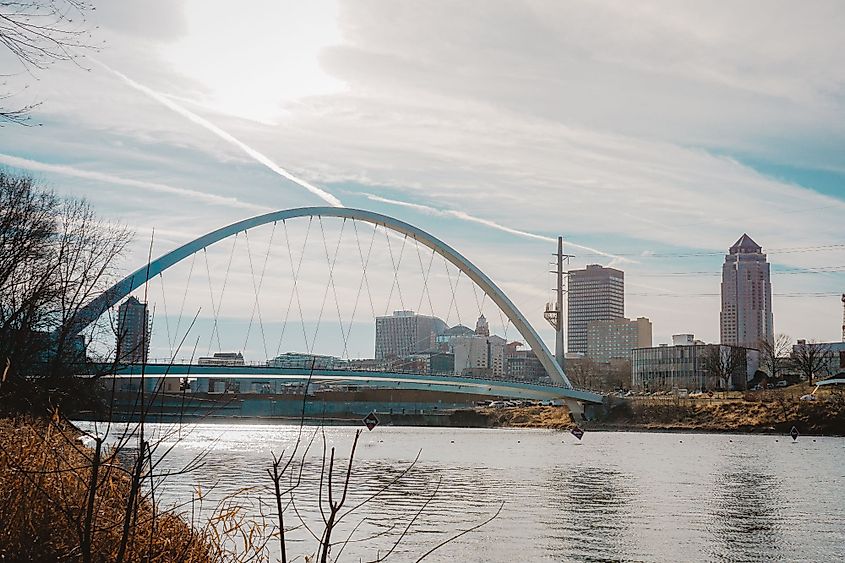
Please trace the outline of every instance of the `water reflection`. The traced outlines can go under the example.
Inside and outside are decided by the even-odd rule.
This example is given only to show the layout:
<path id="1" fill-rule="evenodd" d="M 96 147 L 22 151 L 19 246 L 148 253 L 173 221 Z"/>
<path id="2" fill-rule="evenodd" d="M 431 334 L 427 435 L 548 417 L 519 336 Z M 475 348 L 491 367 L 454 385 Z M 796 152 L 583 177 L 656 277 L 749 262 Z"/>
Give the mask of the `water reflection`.
<path id="1" fill-rule="evenodd" d="M 756 456 L 745 454 L 727 457 L 728 466 L 720 473 L 716 475 L 713 489 L 707 496 L 707 505 L 710 522 L 706 528 L 712 533 L 710 556 L 716 559 L 734 561 L 770 561 L 786 559 L 783 552 L 785 503 L 782 499 L 781 485 L 778 479 L 766 469 L 763 461 Z"/>
<path id="2" fill-rule="evenodd" d="M 630 549 L 631 498 L 636 493 L 630 477 L 611 467 L 576 466 L 555 468 L 550 474 L 546 513 L 555 517 L 544 522 L 548 534 L 549 544 L 545 549 L 556 559 L 587 561 L 629 560 L 627 553 Z"/>
<path id="3" fill-rule="evenodd" d="M 470 563 L 634 560 L 657 561 L 765 561 L 780 560 L 845 561 L 845 489 L 842 484 L 842 439 L 827 439 L 784 446 L 765 436 L 728 437 L 715 435 L 593 433 L 581 448 L 563 444 L 559 434 L 539 431 L 408 428 L 386 428 L 364 436 L 356 454 L 347 503 L 350 508 L 383 489 L 401 475 L 422 448 L 423 454 L 414 469 L 343 521 L 336 537 L 343 540 L 361 523 L 339 561 L 371 560 L 390 549 L 414 516 L 440 487 L 389 560 L 410 562 L 449 537 L 486 519 L 503 501 L 506 507 L 499 518 L 435 553 L 425 561 Z M 208 451 L 204 466 L 194 473 L 174 475 L 155 493 L 165 503 L 189 502 L 197 485 L 210 494 L 204 508 L 242 487 L 254 487 L 243 504 L 256 519 L 272 513 L 271 485 L 266 473 L 271 463 L 270 452 L 291 451 L 299 433 L 296 427 L 262 425 L 200 425 L 182 428 L 163 448 L 174 446 L 161 469 L 179 470 L 202 451 Z M 313 530 L 322 529 L 317 502 L 322 450 L 322 435 L 318 435 L 302 469 L 303 482 L 295 494 L 296 510 Z M 341 486 L 355 428 L 329 427 L 325 429 L 328 447 L 335 446 L 338 451 L 336 488 Z M 316 543 L 290 506 L 285 514 L 292 554 L 312 553 Z M 165 428 L 150 425 L 150 435 Z M 801 477 L 811 467 L 812 478 Z"/>

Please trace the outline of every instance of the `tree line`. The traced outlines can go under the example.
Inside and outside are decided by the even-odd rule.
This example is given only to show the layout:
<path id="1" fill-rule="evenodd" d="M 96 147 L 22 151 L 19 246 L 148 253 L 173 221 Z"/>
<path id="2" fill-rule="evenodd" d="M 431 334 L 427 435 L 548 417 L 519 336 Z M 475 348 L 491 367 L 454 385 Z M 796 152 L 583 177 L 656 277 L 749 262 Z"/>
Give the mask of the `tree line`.
<path id="1" fill-rule="evenodd" d="M 75 317 L 83 306 L 113 284 L 118 274 L 117 261 L 131 240 L 131 233 L 126 227 L 99 218 L 87 201 L 59 196 L 28 176 L 0 170 L 0 374 L 0 415 L 22 413 L 43 414 L 61 406 L 77 409 L 92 408 L 93 385 L 77 374 L 89 373 L 92 362 L 87 353 L 84 336 L 73 334 L 69 321 Z M 114 329 L 101 327 L 88 334 L 88 338 L 108 343 L 114 339 Z"/>

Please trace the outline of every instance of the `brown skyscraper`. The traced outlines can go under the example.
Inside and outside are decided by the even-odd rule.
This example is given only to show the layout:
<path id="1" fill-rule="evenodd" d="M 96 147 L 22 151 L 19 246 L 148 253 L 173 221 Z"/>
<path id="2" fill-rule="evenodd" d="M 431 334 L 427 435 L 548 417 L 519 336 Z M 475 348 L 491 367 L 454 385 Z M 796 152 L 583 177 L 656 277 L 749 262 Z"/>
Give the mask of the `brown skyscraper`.
<path id="1" fill-rule="evenodd" d="M 613 268 L 608 268 L 597 265 L 588 265 L 585 269 L 569 271 L 567 300 L 568 306 L 568 315 L 567 352 L 587 354 L 587 328 L 590 321 L 623 319 L 624 315 L 624 272 Z"/>
<path id="2" fill-rule="evenodd" d="M 730 248 L 722 269 L 720 331 L 722 344 L 740 346 L 750 348 L 759 348 L 760 340 L 773 341 L 773 319 L 771 295 L 770 269 L 761 247 L 752 240 L 746 233 Z"/>

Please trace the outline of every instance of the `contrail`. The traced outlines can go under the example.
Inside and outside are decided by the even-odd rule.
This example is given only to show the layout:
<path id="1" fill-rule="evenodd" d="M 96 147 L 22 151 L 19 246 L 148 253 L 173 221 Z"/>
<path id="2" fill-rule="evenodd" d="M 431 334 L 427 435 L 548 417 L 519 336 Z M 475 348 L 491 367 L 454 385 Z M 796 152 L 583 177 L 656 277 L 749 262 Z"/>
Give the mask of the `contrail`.
<path id="1" fill-rule="evenodd" d="M 465 221 L 480 224 L 504 232 L 521 237 L 555 243 L 558 239 L 517 229 L 490 220 L 474 216 L 461 211 L 445 209 L 439 209 L 428 205 L 413 203 L 390 199 L 375 195 L 364 193 L 369 200 L 413 209 L 426 213 L 439 216 L 456 218 Z M 621 262 L 636 262 L 630 259 L 587 246 L 567 241 L 567 245 L 612 259 L 612 263 Z"/>
<path id="2" fill-rule="evenodd" d="M 194 123 L 203 127 L 229 143 L 239 148 L 249 156 L 275 173 L 303 187 L 333 207 L 344 207 L 339 199 L 322 189 L 294 175 L 278 165 L 265 155 L 241 141 L 232 135 L 209 121 L 177 103 L 172 99 L 135 81 L 118 71 L 113 69 L 104 63 L 93 58 L 89 57 L 93 61 L 122 80 L 128 85 L 155 100 Z"/>
<path id="3" fill-rule="evenodd" d="M 243 202 L 233 197 L 226 197 L 188 189 L 176 187 L 156 182 L 131 179 L 100 172 L 84 170 L 65 165 L 51 164 L 0 153 L 0 163 L 13 167 L 35 171 L 39 171 L 121 185 L 177 195 L 214 204 L 247 209 L 254 211 L 266 212 L 271 209 L 264 206 Z"/>

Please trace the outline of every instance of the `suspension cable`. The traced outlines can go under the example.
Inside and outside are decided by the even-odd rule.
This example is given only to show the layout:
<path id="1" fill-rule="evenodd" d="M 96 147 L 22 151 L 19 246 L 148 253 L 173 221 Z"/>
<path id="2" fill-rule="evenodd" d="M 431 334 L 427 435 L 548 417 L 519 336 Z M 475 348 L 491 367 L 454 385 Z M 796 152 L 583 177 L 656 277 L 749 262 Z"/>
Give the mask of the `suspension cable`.
<path id="1" fill-rule="evenodd" d="M 300 297 L 298 291 L 298 280 L 301 270 L 303 260 L 314 216 L 310 216 L 300 256 L 297 265 L 294 265 L 294 261 L 286 221 L 282 219 L 289 259 L 293 280 L 293 285 L 285 315 L 276 353 L 277 357 L 280 351 L 294 297 L 296 297 L 298 308 L 300 315 L 300 321 L 306 350 L 309 348 L 308 343 L 308 337 L 302 313 L 302 309 Z"/>
<path id="2" fill-rule="evenodd" d="M 456 294 L 461 274 L 461 270 L 459 269 L 455 280 L 454 287 L 453 285 L 448 261 L 444 257 L 443 259 L 446 272 L 449 283 L 451 294 L 451 298 L 448 312 L 447 313 L 447 324 L 454 306 L 455 309 L 457 318 L 460 326 L 462 323 L 460 315 L 460 310 L 457 304 L 457 299 Z"/>
<path id="3" fill-rule="evenodd" d="M 178 340 L 179 331 L 188 292 L 196 258 L 196 254 L 193 254 L 192 257 L 188 277 L 186 283 L 180 308 L 175 331 L 175 336 Z"/>
<path id="4" fill-rule="evenodd" d="M 423 283 L 423 288 L 417 310 L 421 312 L 424 297 L 428 297 L 431 315 L 434 316 L 433 305 L 428 284 L 428 280 L 430 276 L 432 266 L 435 254 L 436 254 L 434 250 L 432 250 L 432 254 L 428 266 L 427 271 L 424 267 L 419 248 L 419 242 L 414 238 L 416 250 L 421 270 Z"/>
<path id="5" fill-rule="evenodd" d="M 346 223 L 346 218 L 343 219 L 337 244 L 335 248 L 333 258 L 330 258 L 322 217 L 319 220 L 324 250 L 327 262 L 329 266 L 329 282 L 324 293 L 323 302 L 324 305 L 327 298 L 329 287 L 332 289 L 336 305 L 340 327 L 342 339 L 344 343 L 344 350 L 347 348 L 348 336 L 345 332 L 340 307 L 333 275 L 334 269 L 336 265 L 340 247 Z M 319 320 L 318 325 L 315 329 L 315 335 L 312 344 L 316 343 L 317 330 L 319 329 Z M 320 315 L 322 317 L 322 306 Z"/>
<path id="6" fill-rule="evenodd" d="M 203 252 L 205 265 L 207 274 L 207 278 L 209 289 L 211 303 L 212 317 L 212 321 L 214 321 L 216 315 L 217 307 L 215 302 L 213 289 L 207 252 L 206 248 L 203 248 Z M 211 341 L 213 340 L 214 332 L 214 324 L 212 324 L 212 332 L 209 344 L 208 356 L 211 354 Z M 218 344 L 218 350 L 219 348 L 219 342 Z"/>
<path id="7" fill-rule="evenodd" d="M 401 310 L 405 310 L 404 302 L 402 297 L 401 288 L 399 285 L 399 267 L 400 267 L 406 241 L 407 241 L 407 235 L 404 236 L 401 247 L 398 260 L 394 260 L 392 249 L 389 238 L 387 229 L 385 229 L 385 234 L 390 257 L 394 270 L 394 276 L 387 302 L 387 308 L 385 312 L 385 317 L 389 312 L 394 287 L 396 287 L 399 297 Z"/>
<path id="8" fill-rule="evenodd" d="M 309 353 L 313 353 L 316 343 L 317 337 L 321 322 L 329 290 L 333 285 L 333 272 L 337 259 L 340 243 L 340 237 L 335 250 L 334 259 L 330 258 L 328 250 L 323 226 L 322 217 L 318 215 L 318 221 L 320 225 L 321 233 L 326 256 L 327 264 L 329 268 L 329 280 L 326 286 L 316 324 Z M 341 331 L 343 335 L 342 319 L 341 321 Z M 340 314 L 338 303 L 338 314 Z"/>
<path id="9" fill-rule="evenodd" d="M 362 281 L 366 285 L 368 296 L 373 318 L 377 317 L 367 275 L 367 270 L 375 239 L 378 225 L 373 224 L 373 232 L 368 249 L 366 260 L 364 259 L 357 230 L 357 221 L 353 221 L 353 226 L 355 229 L 356 239 L 359 255 L 363 269 Z"/>
<path id="10" fill-rule="evenodd" d="M 477 293 L 477 287 L 475 283 L 471 284 L 471 285 L 473 292 L 474 299 L 478 310 L 479 316 L 483 316 L 482 306 L 482 302 L 479 301 Z"/>
<path id="11" fill-rule="evenodd" d="M 266 337 L 264 329 L 260 306 L 260 295 L 266 271 L 270 250 L 272 247 L 275 229 L 275 222 L 274 222 L 270 238 L 261 271 L 261 273 L 257 287 L 255 281 L 255 275 L 248 235 L 248 231 L 244 230 L 248 258 L 255 298 L 246 334 L 244 345 L 244 351 L 246 349 L 256 313 L 257 311 L 260 332 L 261 332 L 265 358 L 269 355 L 267 350 Z"/>
<path id="12" fill-rule="evenodd" d="M 230 251 L 226 269 L 222 286 L 216 309 L 214 309 L 214 303 L 212 298 L 213 316 L 214 319 L 209 342 L 208 353 L 210 356 L 213 343 L 216 335 L 218 348 L 218 352 L 222 351 L 222 346 L 220 341 L 219 326 L 219 315 L 222 309 L 223 298 L 225 292 L 236 246 L 238 238 L 238 232 L 233 238 L 233 242 Z M 209 270 L 209 285 L 211 281 L 210 271 L 208 263 L 207 252 L 206 254 L 206 265 Z"/>
<path id="13" fill-rule="evenodd" d="M 164 308 L 165 323 L 166 327 L 167 336 L 170 358 L 173 359 L 173 343 L 171 339 L 171 335 L 169 327 L 169 320 L 167 311 L 166 298 L 166 293 L 164 285 L 164 279 L 161 271 L 159 274 L 160 286 L 162 293 L 162 297 Z"/>
<path id="14" fill-rule="evenodd" d="M 355 299 L 347 330 L 347 336 L 351 333 L 352 326 L 354 321 L 363 287 L 366 282 L 372 313 L 375 320 L 376 315 L 375 310 L 367 279 L 367 270 L 372 250 L 376 232 L 374 228 L 366 258 L 365 261 L 360 243 L 357 227 L 357 221 L 352 220 L 353 228 L 355 233 L 356 243 L 362 267 L 362 273 Z M 343 356 L 349 359 L 348 348 L 348 341 L 346 341 Z"/>

